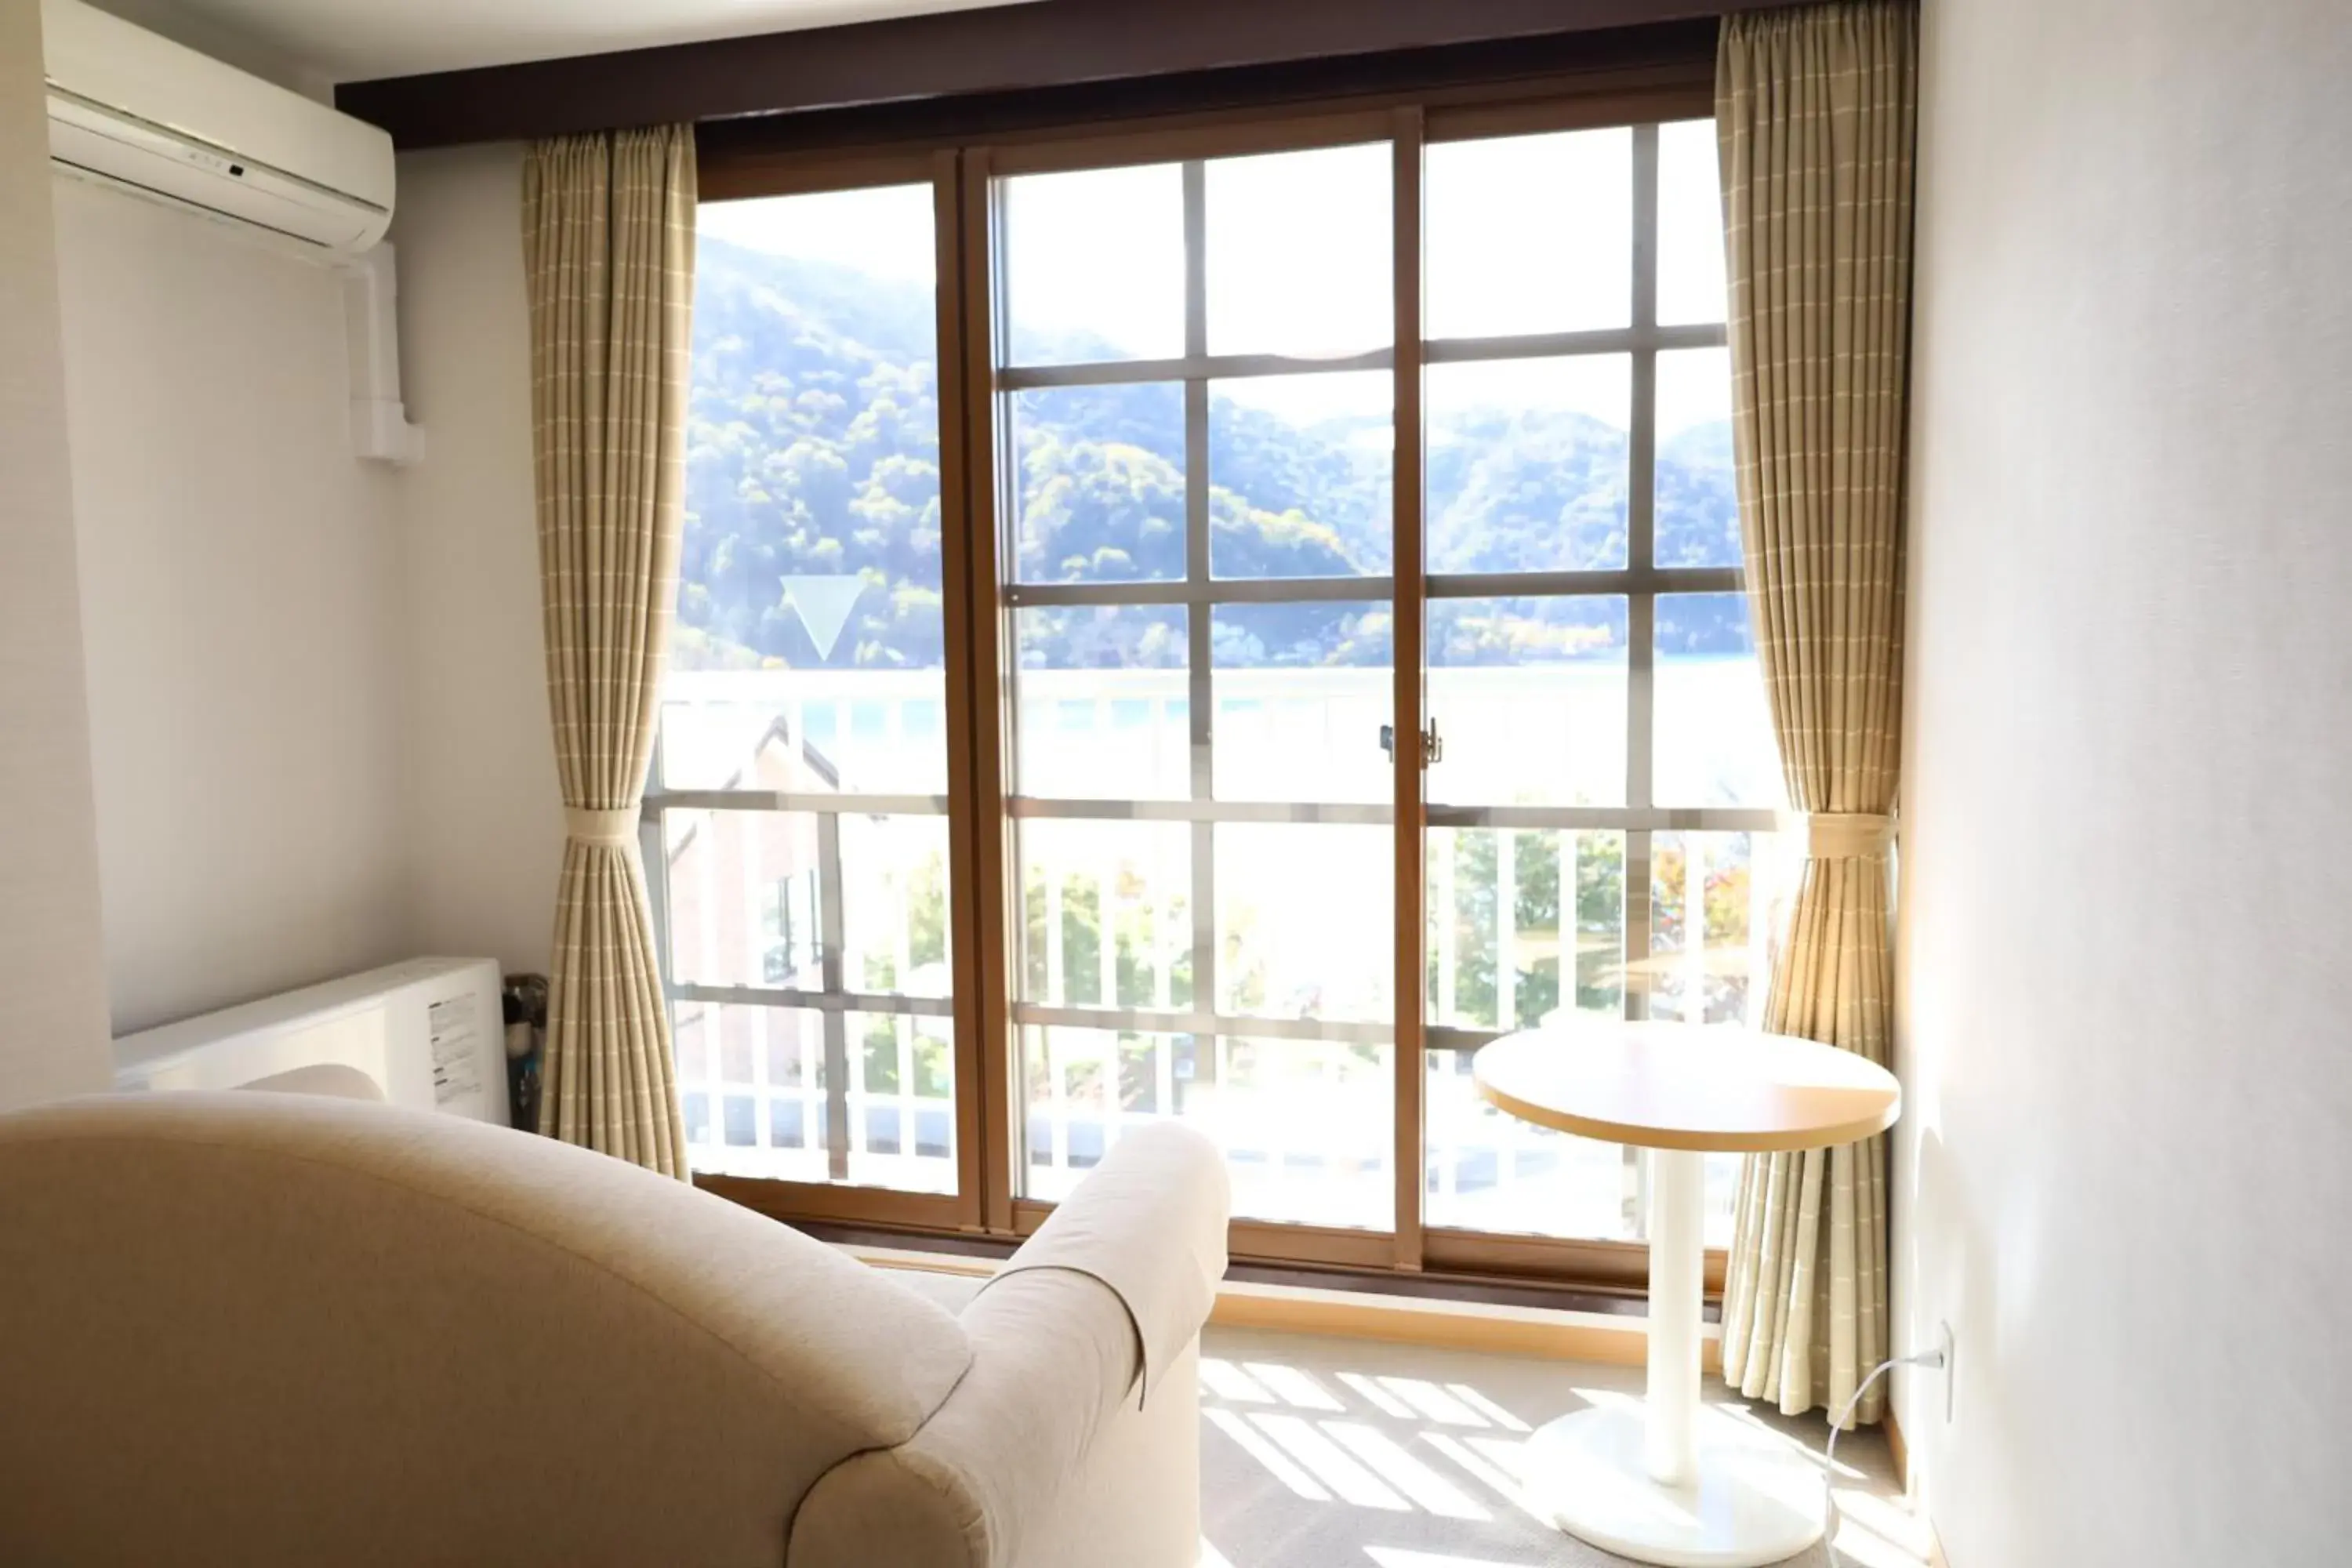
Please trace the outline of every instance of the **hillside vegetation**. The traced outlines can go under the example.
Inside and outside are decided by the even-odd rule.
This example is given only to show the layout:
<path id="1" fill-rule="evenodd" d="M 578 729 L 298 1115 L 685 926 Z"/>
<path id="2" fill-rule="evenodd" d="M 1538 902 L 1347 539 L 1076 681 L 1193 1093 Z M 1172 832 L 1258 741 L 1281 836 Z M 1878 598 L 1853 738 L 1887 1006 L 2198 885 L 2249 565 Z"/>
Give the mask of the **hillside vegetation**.
<path id="1" fill-rule="evenodd" d="M 836 267 L 759 254 L 706 236 L 699 247 L 678 662 L 688 668 L 801 667 L 929 668 L 942 663 L 938 404 L 930 292 Z M 1025 392 L 1013 399 L 1010 439 L 1018 455 L 1017 575 L 1033 583 L 1176 579 L 1184 574 L 1181 389 L 1168 384 Z M 1457 573 L 1618 566 L 1626 559 L 1626 433 L 1580 413 L 1475 406 L 1431 420 L 1427 468 L 1432 571 Z M 1290 577 L 1383 574 L 1390 568 L 1387 420 L 1355 417 L 1297 424 L 1219 395 L 1210 406 L 1212 562 L 1218 576 Z M 1589 599 L 1517 599 L 1444 605 L 1433 617 L 1433 660 L 1445 665 L 1619 656 L 1624 621 L 1613 605 Z M 1661 564 L 1730 564 L 1738 556 L 1727 426 L 1685 431 L 1659 454 L 1656 558 Z M 1387 611 L 1360 604 L 1308 604 L 1219 612 L 1220 664 L 1376 665 L 1390 658 Z M 1043 616 L 1024 633 L 1024 660 L 1051 667 L 1167 662 L 1165 650 L 1139 646 L 1160 616 Z M 785 595 L 784 577 L 858 574 L 868 580 L 846 631 L 824 660 Z M 1744 630 L 1721 599 L 1661 604 L 1661 643 L 1688 652 L 1738 652 Z M 1069 339 L 1064 359 L 1111 357 L 1102 343 Z"/>

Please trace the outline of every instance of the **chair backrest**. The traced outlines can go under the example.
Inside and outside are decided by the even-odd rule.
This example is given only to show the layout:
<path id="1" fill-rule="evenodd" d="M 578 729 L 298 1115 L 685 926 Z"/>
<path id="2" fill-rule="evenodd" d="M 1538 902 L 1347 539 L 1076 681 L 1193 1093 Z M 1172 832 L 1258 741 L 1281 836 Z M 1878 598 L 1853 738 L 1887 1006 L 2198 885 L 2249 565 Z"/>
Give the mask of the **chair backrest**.
<path id="1" fill-rule="evenodd" d="M 948 1312 L 820 1244 L 708 1194 L 604 1156 L 462 1119 L 296 1094 L 183 1094 L 103 1096 L 0 1116 L 0 1562 L 230 1563 L 779 1564 L 793 1509 L 820 1475 L 851 1453 L 903 1443 L 936 1410 L 971 1361 L 970 1340 Z"/>

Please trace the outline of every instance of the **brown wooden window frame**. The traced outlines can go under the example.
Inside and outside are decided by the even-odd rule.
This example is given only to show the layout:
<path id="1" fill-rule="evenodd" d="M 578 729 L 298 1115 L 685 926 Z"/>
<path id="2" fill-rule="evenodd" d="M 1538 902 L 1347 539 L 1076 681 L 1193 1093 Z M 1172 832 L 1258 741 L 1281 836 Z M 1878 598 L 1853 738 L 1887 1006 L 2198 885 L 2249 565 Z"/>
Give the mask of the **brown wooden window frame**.
<path id="1" fill-rule="evenodd" d="M 1424 147 L 1435 142 L 1701 119 L 1713 112 L 1710 72 L 1694 63 L 1272 110 L 1220 111 L 1138 122 L 1062 127 L 990 139 L 864 149 L 706 153 L 702 197 L 720 201 L 920 183 L 931 187 L 937 254 L 949 843 L 957 1190 L 952 1195 L 701 1173 L 697 1184 L 777 1218 L 908 1236 L 983 1237 L 1006 1245 L 1034 1230 L 1052 1205 L 1018 1195 L 1025 1146 L 1012 1018 L 1020 921 L 1017 867 L 1005 795 L 1011 752 L 1010 614 L 1003 589 L 1008 555 L 997 422 L 995 183 L 1005 175 L 1385 142 L 1393 148 L 1396 458 L 1394 474 L 1395 732 L 1409 739 L 1423 731 L 1424 589 L 1422 460 L 1421 184 Z M 1419 759 L 1411 744 L 1395 748 L 1394 1230 L 1373 1231 L 1235 1219 L 1229 1240 L 1235 1258 L 1368 1277 L 1424 1274 L 1465 1280 L 1537 1279 L 1603 1294 L 1638 1295 L 1645 1283 L 1646 1247 L 1640 1242 L 1565 1239 L 1428 1227 L 1422 1221 L 1425 814 Z M 646 849 L 659 853 L 662 809 L 694 803 L 657 788 L 646 797 Z M 1708 1289 L 1720 1289 L 1723 1254 L 1709 1253 Z"/>

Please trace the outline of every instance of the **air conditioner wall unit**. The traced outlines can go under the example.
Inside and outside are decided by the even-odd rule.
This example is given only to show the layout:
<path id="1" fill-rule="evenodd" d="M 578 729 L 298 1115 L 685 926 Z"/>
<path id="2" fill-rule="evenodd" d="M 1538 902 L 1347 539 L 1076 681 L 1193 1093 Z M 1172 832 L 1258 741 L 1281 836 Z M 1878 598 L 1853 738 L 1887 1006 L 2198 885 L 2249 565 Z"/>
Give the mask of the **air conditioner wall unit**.
<path id="1" fill-rule="evenodd" d="M 274 1088 L 339 1093 L 504 1124 L 509 1116 L 500 971 L 493 961 L 426 956 L 117 1038 L 113 1043 L 116 1089 L 130 1091 Z"/>
<path id="2" fill-rule="evenodd" d="M 394 161 L 391 140 L 384 132 L 75 0 L 41 0 L 52 162 L 69 173 L 284 236 L 331 254 L 362 251 L 383 237 L 394 206 Z"/>

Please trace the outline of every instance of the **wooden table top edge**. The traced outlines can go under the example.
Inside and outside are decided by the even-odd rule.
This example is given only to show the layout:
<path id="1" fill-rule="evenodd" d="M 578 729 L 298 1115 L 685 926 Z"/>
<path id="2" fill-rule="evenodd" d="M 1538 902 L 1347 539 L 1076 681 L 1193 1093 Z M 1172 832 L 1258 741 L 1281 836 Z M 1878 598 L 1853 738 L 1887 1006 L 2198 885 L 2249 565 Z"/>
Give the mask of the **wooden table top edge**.
<path id="1" fill-rule="evenodd" d="M 1838 1147 L 1885 1132 L 1899 1119 L 1903 1108 L 1900 1084 L 1862 1115 L 1800 1129 L 1753 1131 L 1713 1130 L 1622 1122 L 1528 1101 L 1498 1087 L 1474 1068 L 1474 1081 L 1482 1099 L 1521 1121 L 1574 1135 L 1639 1147 L 1690 1152 L 1748 1153 L 1798 1152 Z M 1490 1042 L 1481 1051 L 1524 1036 L 1546 1032 L 1531 1030 Z M 1840 1047 L 1791 1037 L 1770 1036 L 1832 1050 Z M 1827 1087 L 1826 1093 L 1865 1092 Z M 1707 1026 L 1684 1026 L 1697 1031 Z"/>
<path id="2" fill-rule="evenodd" d="M 1559 1131 L 1609 1142 L 1671 1151 L 1726 1153 L 1801 1152 L 1854 1142 L 1889 1130 L 1900 1117 L 1900 1097 L 1885 1103 L 1881 1113 L 1802 1131 L 1764 1133 L 1666 1129 L 1578 1116 L 1519 1100 L 1482 1082 L 1477 1085 L 1482 1098 L 1517 1118 Z"/>

